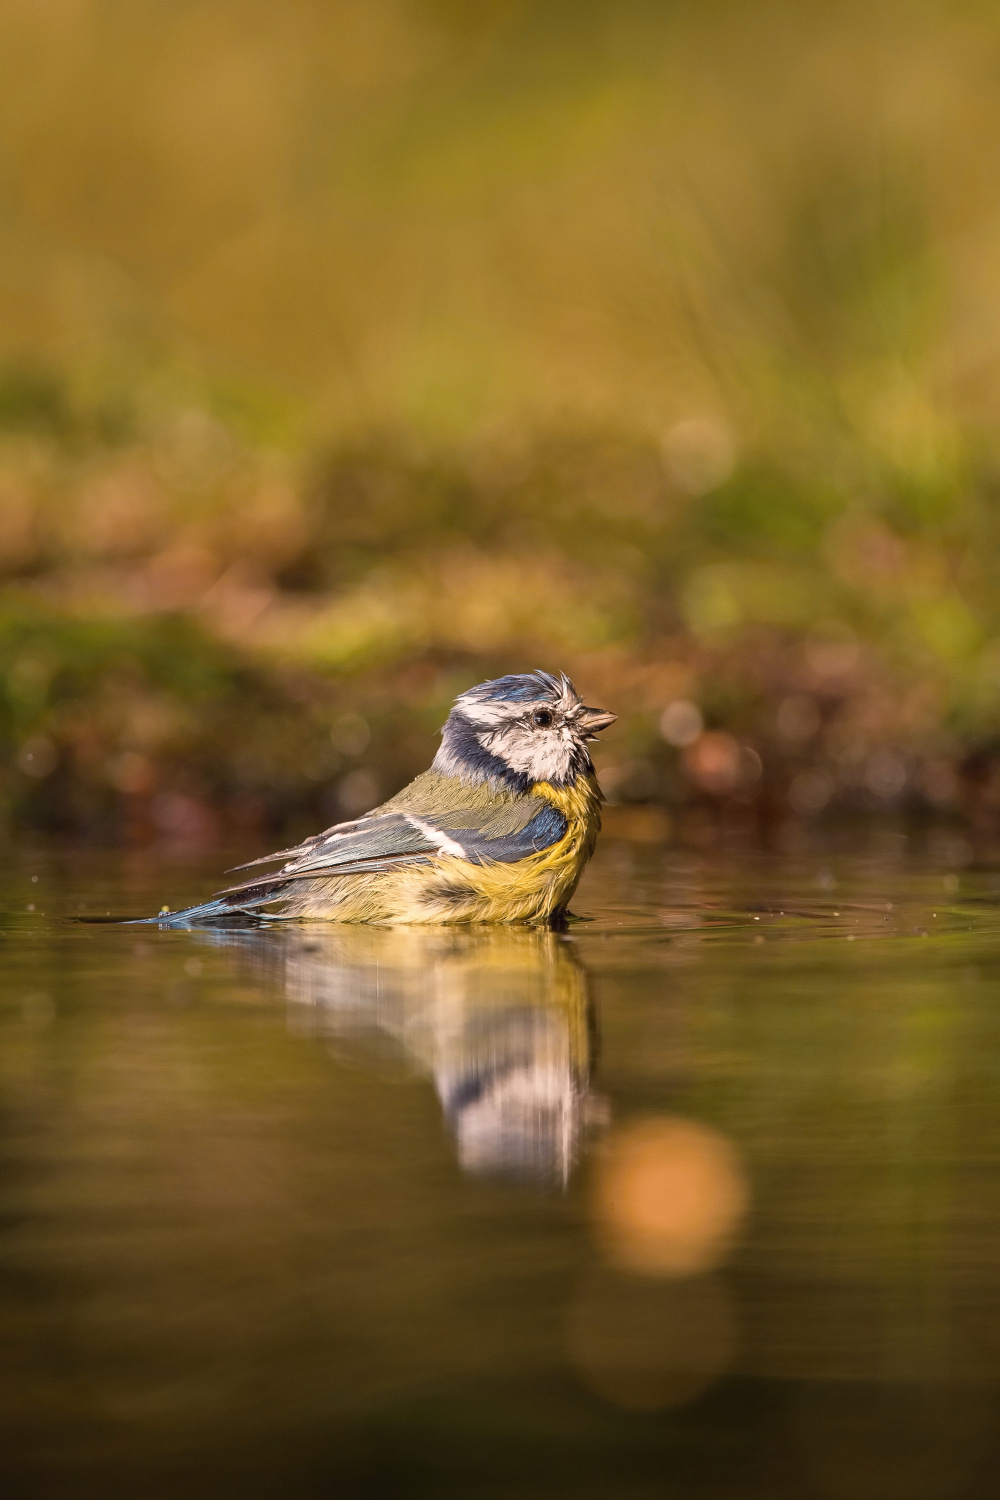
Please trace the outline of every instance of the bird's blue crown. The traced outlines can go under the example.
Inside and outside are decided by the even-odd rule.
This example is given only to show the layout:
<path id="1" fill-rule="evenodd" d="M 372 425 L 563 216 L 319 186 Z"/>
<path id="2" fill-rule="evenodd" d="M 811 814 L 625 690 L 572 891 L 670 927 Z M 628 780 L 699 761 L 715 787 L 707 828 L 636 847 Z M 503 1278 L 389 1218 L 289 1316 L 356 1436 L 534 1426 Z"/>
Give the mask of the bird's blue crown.
<path id="1" fill-rule="evenodd" d="M 557 677 L 540 669 L 524 674 L 512 674 L 482 683 L 462 695 L 466 700 L 508 702 L 530 702 L 545 699 L 558 700 L 569 680 Z"/>

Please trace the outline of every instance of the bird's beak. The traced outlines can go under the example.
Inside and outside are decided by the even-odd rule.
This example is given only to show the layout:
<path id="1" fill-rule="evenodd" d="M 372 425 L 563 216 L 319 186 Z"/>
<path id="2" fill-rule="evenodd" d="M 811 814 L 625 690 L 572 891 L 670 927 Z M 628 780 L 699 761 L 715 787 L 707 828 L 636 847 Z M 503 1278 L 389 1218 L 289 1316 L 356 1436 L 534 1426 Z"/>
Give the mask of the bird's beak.
<path id="1" fill-rule="evenodd" d="M 588 740 L 595 739 L 600 731 L 609 727 L 617 720 L 617 715 L 607 711 L 590 707 L 584 707 L 579 716 L 579 721 Z"/>

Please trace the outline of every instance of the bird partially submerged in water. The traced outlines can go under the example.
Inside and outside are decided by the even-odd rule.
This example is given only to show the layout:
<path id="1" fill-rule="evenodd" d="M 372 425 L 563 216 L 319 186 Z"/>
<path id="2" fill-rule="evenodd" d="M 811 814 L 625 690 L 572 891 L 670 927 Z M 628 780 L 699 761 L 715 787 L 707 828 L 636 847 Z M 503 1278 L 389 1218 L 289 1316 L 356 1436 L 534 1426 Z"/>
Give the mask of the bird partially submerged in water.
<path id="1" fill-rule="evenodd" d="M 149 919 L 167 925 L 224 921 L 239 914 L 272 918 L 322 918 L 344 922 L 417 923 L 544 922 L 564 912 L 597 841 L 602 797 L 587 746 L 617 715 L 585 705 L 567 676 L 538 671 L 482 683 L 459 696 L 443 729 L 441 746 L 430 769 L 372 812 L 238 869 L 285 861 L 275 873 L 253 876 L 199 906 Z"/>

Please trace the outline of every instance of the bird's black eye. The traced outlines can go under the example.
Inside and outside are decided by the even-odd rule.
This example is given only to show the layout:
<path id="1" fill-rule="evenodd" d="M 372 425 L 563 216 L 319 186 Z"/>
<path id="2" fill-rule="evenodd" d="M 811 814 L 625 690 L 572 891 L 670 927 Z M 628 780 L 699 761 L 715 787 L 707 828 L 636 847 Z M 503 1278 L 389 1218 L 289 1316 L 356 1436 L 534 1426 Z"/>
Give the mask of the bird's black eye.
<path id="1" fill-rule="evenodd" d="M 538 709 L 533 712 L 532 717 L 533 723 L 539 727 L 550 727 L 553 721 L 553 715 L 548 709 Z"/>

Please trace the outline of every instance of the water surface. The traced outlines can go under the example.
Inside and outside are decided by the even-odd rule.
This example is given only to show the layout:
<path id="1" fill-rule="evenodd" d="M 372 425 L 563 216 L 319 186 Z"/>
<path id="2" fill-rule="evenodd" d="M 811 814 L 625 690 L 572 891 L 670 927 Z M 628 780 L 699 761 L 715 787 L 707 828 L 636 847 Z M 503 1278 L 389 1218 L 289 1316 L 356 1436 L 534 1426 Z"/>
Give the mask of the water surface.
<path id="1" fill-rule="evenodd" d="M 146 913 L 203 897 L 233 857 L 9 850 L 2 879 L 0 1057 L 0 1482 L 10 1496 L 645 1497 L 880 1500 L 995 1495 L 1000 1457 L 1000 877 L 887 835 L 854 852 L 714 858 L 606 841 L 573 904 L 583 917 L 566 932 L 293 927 L 194 932 L 75 923 L 76 913 Z"/>

